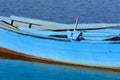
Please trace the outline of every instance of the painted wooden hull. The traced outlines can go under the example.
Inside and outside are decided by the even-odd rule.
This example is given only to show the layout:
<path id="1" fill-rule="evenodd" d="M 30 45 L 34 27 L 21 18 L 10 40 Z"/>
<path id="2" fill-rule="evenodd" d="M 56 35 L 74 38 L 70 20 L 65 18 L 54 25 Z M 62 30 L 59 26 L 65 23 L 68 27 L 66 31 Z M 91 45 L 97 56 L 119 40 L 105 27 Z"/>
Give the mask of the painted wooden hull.
<path id="1" fill-rule="evenodd" d="M 34 61 L 38 60 L 37 61 L 50 62 L 69 65 L 83 65 L 95 67 L 102 68 L 106 68 L 120 71 L 120 52 L 119 47 L 120 49 L 120 44 L 119 40 L 115 45 L 114 43 L 116 42 L 112 41 L 84 41 L 84 40 L 80 42 L 76 41 L 70 41 L 72 42 L 66 41 L 62 41 L 49 39 L 41 38 L 36 37 L 27 35 L 20 33 L 18 33 L 13 30 L 14 31 L 5 28 L 4 26 L 0 26 L 0 45 L 2 52 L 1 54 L 9 53 L 9 51 L 14 53 L 19 56 L 20 54 L 22 58 L 24 56 L 25 56 L 23 60 L 26 58 L 28 58 L 27 60 L 31 59 Z M 8 50 L 8 52 L 4 51 L 5 50 L 3 49 Z M 27 56 L 29 57 L 26 57 Z"/>
<path id="2" fill-rule="evenodd" d="M 35 62 L 39 62 L 51 64 L 65 65 L 68 66 L 74 66 L 78 67 L 81 66 L 79 67 L 89 68 L 93 68 L 97 69 L 108 70 L 120 72 L 120 68 L 119 67 L 115 67 L 103 66 L 94 66 L 83 64 L 78 64 L 66 62 L 59 61 L 48 59 L 43 58 L 39 57 L 37 57 L 30 55 L 25 54 L 16 52 L 11 50 L 9 50 L 5 48 L 0 47 L 0 58 L 5 59 L 10 59 L 21 60 L 25 60 Z"/>
<path id="3" fill-rule="evenodd" d="M 25 60 L 41 62 L 60 64 L 68 65 L 89 67 L 105 69 L 111 70 L 120 71 L 120 49 L 119 51 L 120 45 L 120 37 L 119 36 L 120 32 L 119 28 L 120 24 L 107 24 L 103 23 L 99 24 L 79 24 L 78 26 L 78 30 L 82 30 L 83 33 L 82 36 L 85 40 L 75 41 L 70 39 L 66 39 L 52 38 L 48 35 L 68 35 L 65 30 L 71 30 L 75 27 L 74 26 L 73 24 L 63 24 L 45 21 L 32 19 L 14 16 L 12 16 L 7 18 L 5 17 L 0 17 L 1 21 L 6 22 L 4 23 L 0 23 L 0 54 L 1 58 L 7 58 Z M 118 36 L 119 38 L 117 41 L 112 40 L 114 41 L 107 40 L 115 37 Z M 54 30 L 62 30 L 62 32 L 54 32 Z M 50 30 L 48 31 L 39 31 L 41 30 Z M 11 21 L 14 20 L 14 23 Z M 80 32 L 76 32 L 74 33 L 78 33 Z M 70 33 L 70 31 L 67 32 Z M 7 23 L 9 24 L 4 24 Z"/>

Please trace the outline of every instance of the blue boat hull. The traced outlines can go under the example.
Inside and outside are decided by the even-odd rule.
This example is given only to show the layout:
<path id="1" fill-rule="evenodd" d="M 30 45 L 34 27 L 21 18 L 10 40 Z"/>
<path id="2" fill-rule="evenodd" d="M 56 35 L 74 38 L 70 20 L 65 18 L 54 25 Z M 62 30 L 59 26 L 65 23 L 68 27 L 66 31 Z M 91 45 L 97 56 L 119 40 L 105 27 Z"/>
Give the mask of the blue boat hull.
<path id="1" fill-rule="evenodd" d="M 120 44 L 115 44 L 112 42 L 97 42 L 83 41 L 79 42 L 75 41 L 68 42 L 64 41 L 52 40 L 48 39 L 38 38 L 31 36 L 20 34 L 17 33 L 13 31 L 6 30 L 1 28 L 0 31 L 0 45 L 2 48 L 6 48 L 6 49 L 21 53 L 32 56 L 35 56 L 40 58 L 44 58 L 46 60 L 50 60 L 60 62 L 73 64 L 80 65 L 95 66 L 100 67 L 115 68 L 120 69 L 120 52 L 119 47 L 120 49 Z"/>

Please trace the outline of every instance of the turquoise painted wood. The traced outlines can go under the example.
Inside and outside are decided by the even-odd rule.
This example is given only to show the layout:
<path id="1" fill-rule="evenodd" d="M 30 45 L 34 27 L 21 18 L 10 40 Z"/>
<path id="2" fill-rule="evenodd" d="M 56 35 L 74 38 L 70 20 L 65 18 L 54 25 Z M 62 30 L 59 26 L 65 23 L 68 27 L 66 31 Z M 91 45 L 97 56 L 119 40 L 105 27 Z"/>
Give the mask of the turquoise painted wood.
<path id="1" fill-rule="evenodd" d="M 57 31 L 43 30 L 34 29 L 28 28 L 19 27 L 20 30 L 31 34 L 40 35 L 44 36 L 59 35 L 66 35 L 68 39 L 72 39 L 76 40 L 82 32 L 82 37 L 87 40 L 103 40 L 118 36 L 120 35 L 120 29 L 112 28 L 103 29 L 91 30 L 77 31 L 61 31 L 57 32 Z M 70 35 L 73 34 L 72 36 Z"/>
<path id="2" fill-rule="evenodd" d="M 4 29 L 4 26 L 0 26 L 0 46 L 8 49 L 22 53 L 24 53 L 30 55 L 41 57 L 48 59 L 52 59 L 54 60 L 68 62 L 78 64 L 82 64 L 96 66 L 101 66 L 116 67 L 120 67 L 120 48 L 120 44 L 111 44 L 114 42 L 112 42 L 106 41 L 108 42 L 102 41 L 102 43 L 98 41 L 90 42 L 92 41 L 84 41 L 84 40 L 80 42 L 78 41 L 73 41 L 69 42 L 61 41 L 46 39 L 38 38 L 24 35 L 15 33 L 13 30 L 13 32 L 6 29 Z"/>
<path id="3" fill-rule="evenodd" d="M 103 29 L 91 30 L 73 31 L 67 31 L 57 32 L 45 29 L 43 30 L 39 29 L 27 28 L 23 28 L 22 26 L 18 26 L 18 30 L 15 30 L 8 28 L 4 25 L 0 25 L 0 46 L 11 50 L 26 54 L 44 58 L 48 59 L 52 59 L 58 61 L 68 62 L 77 64 L 81 64 L 93 66 L 100 66 L 115 67 L 120 68 L 120 45 L 120 40 L 114 41 L 104 41 L 104 39 L 106 39 L 114 37 L 119 36 L 120 32 L 119 27 L 114 27 L 112 28 L 108 26 L 115 26 L 115 25 L 119 26 L 119 22 L 118 24 L 106 24 L 102 23 L 100 24 L 81 24 L 77 25 L 82 29 L 83 27 L 84 29 L 89 27 L 89 28 L 93 29 L 94 28 L 99 28 L 104 25 L 105 26 L 107 26 L 107 29 L 106 27 Z M 33 22 L 35 21 L 32 19 L 26 19 L 18 17 L 10 17 L 11 20 L 7 20 L 7 18 L 3 19 L 3 18 L 0 19 L 1 21 L 5 21 L 9 23 L 11 23 L 9 21 L 13 20 L 17 20 L 26 21 L 30 23 L 36 23 L 37 21 Z M 59 38 L 51 38 L 50 35 L 67 35 L 66 41 L 60 41 Z M 53 24 L 55 28 L 58 25 L 62 25 L 61 26 L 58 26 L 58 30 L 60 27 L 64 29 L 66 29 L 63 27 L 67 27 L 63 24 L 59 24 L 55 23 L 56 24 L 55 26 L 54 23 L 49 22 L 48 27 Z M 77 41 L 76 39 L 79 35 L 82 31 L 82 37 L 86 39 L 85 40 Z M 45 21 L 45 22 L 46 23 L 42 22 L 39 24 L 43 23 L 43 25 L 48 22 Z M 43 37 L 38 37 L 41 36 Z M 23 34 L 24 32 L 24 36 Z"/>

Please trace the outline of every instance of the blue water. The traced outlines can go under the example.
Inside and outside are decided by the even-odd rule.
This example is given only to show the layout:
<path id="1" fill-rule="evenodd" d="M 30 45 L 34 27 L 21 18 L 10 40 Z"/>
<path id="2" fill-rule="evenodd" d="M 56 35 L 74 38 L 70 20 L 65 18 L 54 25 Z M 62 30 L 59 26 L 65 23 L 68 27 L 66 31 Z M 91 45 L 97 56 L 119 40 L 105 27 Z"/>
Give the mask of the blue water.
<path id="1" fill-rule="evenodd" d="M 79 23 L 102 23 L 119 23 L 120 21 L 120 0 L 0 0 L 0 15 L 2 16 L 6 16 L 15 15 L 20 16 L 33 18 L 45 20 L 62 23 L 75 23 L 75 20 L 76 16 L 80 16 L 80 21 Z M 56 65 L 39 63 L 23 61 L 9 60 L 4 60 L 0 59 L 0 80 L 120 80 L 120 72 L 105 71 L 99 70 L 82 68 L 78 67 L 72 67 Z"/>
<path id="2" fill-rule="evenodd" d="M 76 16 L 81 16 L 81 18 L 80 22 L 82 23 L 86 23 L 91 22 L 91 23 L 96 22 L 105 22 L 109 23 L 112 22 L 117 23 L 115 22 L 120 22 L 120 0 L 0 0 L 0 15 L 6 15 L 4 16 L 15 15 L 22 16 L 26 17 L 35 18 L 39 19 L 52 21 L 56 22 L 67 23 L 75 23 L 75 20 Z"/>
<path id="3" fill-rule="evenodd" d="M 120 73 L 118 72 L 107 71 L 103 71 L 99 70 L 91 69 L 76 67 L 70 67 L 59 65 L 53 65 L 41 63 L 29 62 L 25 61 L 11 60 L 4 60 L 0 59 L 0 80 L 120 80 Z"/>

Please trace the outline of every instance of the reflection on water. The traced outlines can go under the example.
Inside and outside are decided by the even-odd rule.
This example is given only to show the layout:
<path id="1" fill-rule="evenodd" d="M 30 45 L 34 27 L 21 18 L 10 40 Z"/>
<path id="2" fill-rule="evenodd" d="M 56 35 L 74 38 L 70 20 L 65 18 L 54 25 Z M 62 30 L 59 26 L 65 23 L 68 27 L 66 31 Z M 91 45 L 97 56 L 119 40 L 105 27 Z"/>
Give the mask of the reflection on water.
<path id="1" fill-rule="evenodd" d="M 32 62 L 24 61 L 14 60 L 10 60 L 0 59 L 0 80 L 120 80 L 120 73 L 118 72 L 107 71 L 92 69 L 77 67 L 64 66 L 60 65 L 48 64 Z"/>

